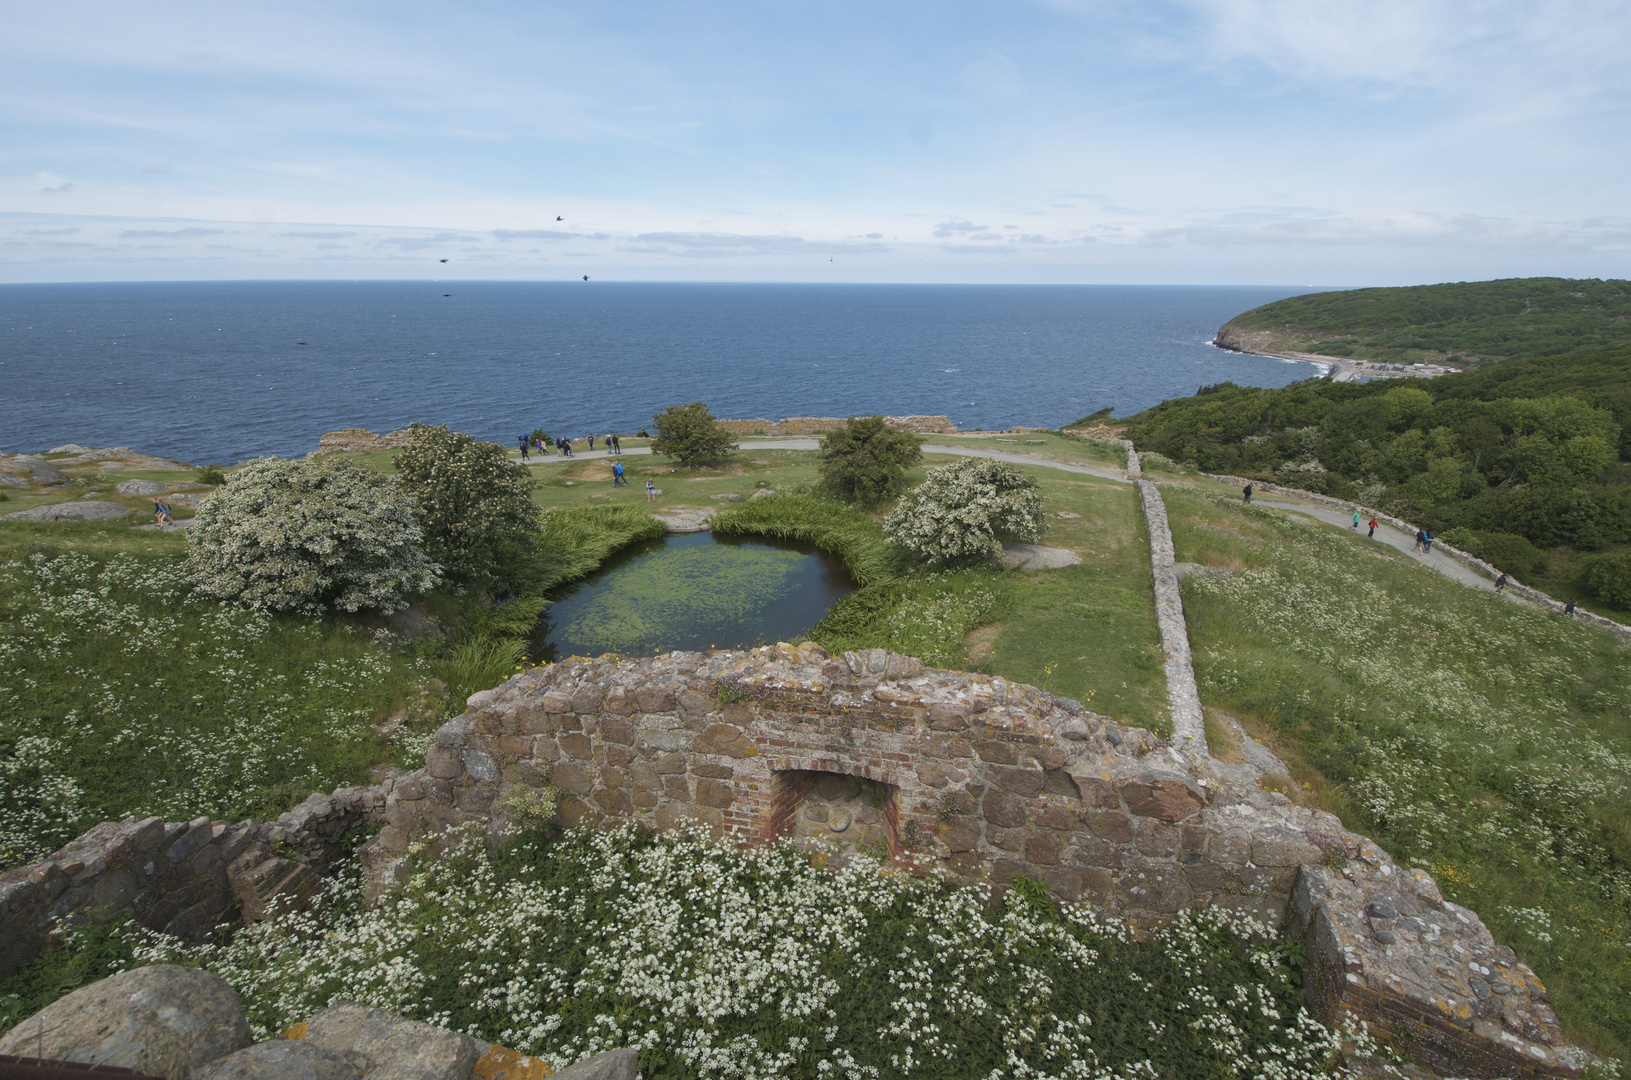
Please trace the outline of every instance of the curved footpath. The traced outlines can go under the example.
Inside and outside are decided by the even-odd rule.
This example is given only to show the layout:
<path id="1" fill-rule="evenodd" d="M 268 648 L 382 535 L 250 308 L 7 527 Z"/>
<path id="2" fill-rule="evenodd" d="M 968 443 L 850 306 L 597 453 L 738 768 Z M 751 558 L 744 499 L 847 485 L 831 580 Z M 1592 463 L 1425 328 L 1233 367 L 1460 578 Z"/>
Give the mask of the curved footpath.
<path id="1" fill-rule="evenodd" d="M 1413 559 L 1466 586 L 1485 591 L 1494 591 L 1494 582 L 1447 556 L 1439 546 L 1426 555 L 1414 550 L 1414 535 L 1378 518 L 1378 530 L 1372 539 L 1409 556 Z M 1334 508 L 1309 504 L 1257 499 L 1253 504 L 1284 510 L 1365 535 L 1369 519 L 1368 515 L 1362 515 L 1359 530 L 1352 529 L 1352 513 L 1345 514 Z"/>

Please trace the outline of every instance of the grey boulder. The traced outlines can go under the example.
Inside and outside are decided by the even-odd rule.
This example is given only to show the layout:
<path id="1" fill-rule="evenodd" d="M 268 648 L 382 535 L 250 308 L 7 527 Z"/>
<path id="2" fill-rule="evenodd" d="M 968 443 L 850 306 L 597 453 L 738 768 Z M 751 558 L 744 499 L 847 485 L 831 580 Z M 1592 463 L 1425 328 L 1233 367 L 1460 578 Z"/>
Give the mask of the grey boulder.
<path id="1" fill-rule="evenodd" d="M 40 506 L 29 510 L 4 515 L 4 519 L 37 522 L 86 522 L 112 520 L 125 517 L 129 512 L 128 508 L 119 504 L 100 501 L 81 501 Z"/>
<path id="2" fill-rule="evenodd" d="M 557 1080 L 638 1080 L 638 1048 L 628 1047 L 621 1049 L 603 1052 L 581 1060 L 553 1075 Z"/>
<path id="3" fill-rule="evenodd" d="M 26 469 L 37 482 L 44 483 L 52 483 L 65 481 L 69 478 L 53 465 L 42 458 L 30 455 L 18 455 L 5 461 L 7 465 Z"/>
<path id="4" fill-rule="evenodd" d="M 364 1074 L 345 1056 L 303 1040 L 278 1039 L 248 1047 L 209 1064 L 193 1074 L 192 1080 L 356 1080 Z"/>
<path id="5" fill-rule="evenodd" d="M 369 1080 L 467 1080 L 487 1047 L 468 1036 L 397 1016 L 393 1013 L 349 1003 L 337 1003 L 318 1012 L 307 1023 L 305 1042 L 361 1065 Z"/>
<path id="6" fill-rule="evenodd" d="M 169 484 L 147 480 L 133 479 L 120 482 L 115 486 L 115 491 L 123 495 L 151 496 L 164 493 L 168 488 Z"/>
<path id="7" fill-rule="evenodd" d="M 188 1080 L 199 1066 L 250 1045 L 252 1039 L 237 992 L 221 978 L 201 970 L 171 965 L 155 965 L 113 975 L 69 994 L 12 1028 L 0 1041 L 0 1054 L 32 1055 L 87 1064 L 117 1066 L 169 1080 Z"/>

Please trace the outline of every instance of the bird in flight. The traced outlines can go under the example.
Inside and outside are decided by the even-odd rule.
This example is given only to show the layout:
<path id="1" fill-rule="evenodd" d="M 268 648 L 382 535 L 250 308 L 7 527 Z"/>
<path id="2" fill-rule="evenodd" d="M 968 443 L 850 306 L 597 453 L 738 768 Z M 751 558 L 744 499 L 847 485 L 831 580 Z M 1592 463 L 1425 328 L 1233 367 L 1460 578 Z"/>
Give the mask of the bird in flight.
<path id="1" fill-rule="evenodd" d="M 447 258 L 439 259 L 440 263 L 446 264 L 449 260 Z"/>
<path id="2" fill-rule="evenodd" d="M 589 275 L 583 275 L 583 280 L 586 281 L 590 280 Z"/>

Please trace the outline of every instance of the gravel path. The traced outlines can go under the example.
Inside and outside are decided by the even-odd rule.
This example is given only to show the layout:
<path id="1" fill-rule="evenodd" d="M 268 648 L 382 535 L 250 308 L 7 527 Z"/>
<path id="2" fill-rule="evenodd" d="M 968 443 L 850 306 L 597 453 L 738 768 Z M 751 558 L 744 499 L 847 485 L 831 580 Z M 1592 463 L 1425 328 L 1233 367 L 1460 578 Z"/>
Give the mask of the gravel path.
<path id="1" fill-rule="evenodd" d="M 1494 591 L 1493 582 L 1453 559 L 1437 551 L 1424 555 L 1414 550 L 1414 536 L 1381 522 L 1372 541 L 1382 543 L 1464 585 L 1484 591 Z M 1289 511 L 1364 535 L 1369 518 L 1362 516 L 1359 530 L 1351 529 L 1352 514 L 1315 504 L 1289 502 L 1258 498 L 1253 504 Z"/>
<path id="2" fill-rule="evenodd" d="M 941 454 L 992 459 L 1015 464 L 1033 465 L 1122 482 L 1129 482 L 1121 470 L 1110 465 L 1096 466 L 1078 465 L 1025 454 L 974 447 L 922 444 L 924 454 Z M 794 438 L 774 441 L 742 441 L 739 445 L 740 450 L 785 450 L 812 451 L 819 448 L 819 439 Z M 573 458 L 567 459 L 557 453 L 541 458 L 530 458 L 528 464 L 557 464 L 569 460 L 594 460 L 617 456 L 600 449 L 593 451 L 574 451 Z M 631 447 L 623 451 L 621 456 L 650 455 L 650 447 Z"/>

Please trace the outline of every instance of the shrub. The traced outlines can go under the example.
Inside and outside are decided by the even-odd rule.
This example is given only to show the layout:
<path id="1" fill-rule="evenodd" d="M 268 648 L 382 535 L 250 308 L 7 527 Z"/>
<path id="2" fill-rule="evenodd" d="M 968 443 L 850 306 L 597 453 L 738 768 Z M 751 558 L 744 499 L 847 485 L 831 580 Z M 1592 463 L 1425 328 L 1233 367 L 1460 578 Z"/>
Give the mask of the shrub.
<path id="1" fill-rule="evenodd" d="M 909 492 L 884 522 L 886 539 L 933 563 L 992 556 L 1000 552 L 1000 539 L 1039 540 L 1044 524 L 1042 498 L 1035 482 L 1011 465 L 984 459 L 965 459 L 929 471 L 923 484 Z"/>
<path id="2" fill-rule="evenodd" d="M 452 576 L 466 580 L 498 577 L 515 568 L 534 548 L 540 512 L 531 499 L 532 479 L 525 467 L 510 462 L 505 448 L 496 443 L 480 442 L 465 434 L 452 432 L 444 425 L 436 427 L 416 423 L 410 427 L 410 441 L 396 459 L 399 485 L 418 505 L 427 551 Z"/>
<path id="3" fill-rule="evenodd" d="M 731 435 L 713 416 L 705 403 L 699 401 L 683 406 L 670 406 L 663 413 L 654 415 L 653 420 L 658 433 L 651 445 L 652 452 L 674 458 L 683 465 L 719 461 L 737 447 Z"/>
<path id="4" fill-rule="evenodd" d="M 1587 560 L 1581 573 L 1582 582 L 1596 598 L 1623 609 L 1631 609 L 1631 551 L 1592 556 Z"/>
<path id="5" fill-rule="evenodd" d="M 820 470 L 825 488 L 832 494 L 865 507 L 872 507 L 901 493 L 905 489 L 904 474 L 906 469 L 919 463 L 922 457 L 918 440 L 909 433 L 888 427 L 881 414 L 865 417 L 849 417 L 844 426 L 830 433 L 822 440 Z"/>
<path id="6" fill-rule="evenodd" d="M 226 476 L 220 465 L 212 464 L 196 469 L 196 480 L 200 483 L 209 484 L 218 486 L 226 482 Z"/>
<path id="7" fill-rule="evenodd" d="M 327 607 L 350 612 L 370 607 L 389 612 L 405 606 L 403 596 L 433 587 L 441 570 L 423 551 L 421 530 L 412 502 L 390 481 L 365 464 L 337 455 L 306 461 L 259 458 L 231 477 L 211 498 L 202 502 L 188 537 L 188 576 L 199 593 L 261 610 L 315 613 Z"/>
<path id="8" fill-rule="evenodd" d="M 1508 533 L 1482 531 L 1463 528 L 1454 528 L 1439 534 L 1439 540 L 1466 551 L 1506 572 L 1520 577 L 1545 573 L 1548 555 L 1524 537 Z"/>

